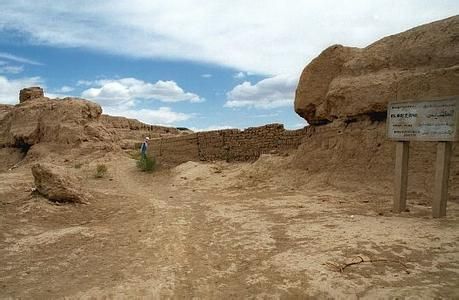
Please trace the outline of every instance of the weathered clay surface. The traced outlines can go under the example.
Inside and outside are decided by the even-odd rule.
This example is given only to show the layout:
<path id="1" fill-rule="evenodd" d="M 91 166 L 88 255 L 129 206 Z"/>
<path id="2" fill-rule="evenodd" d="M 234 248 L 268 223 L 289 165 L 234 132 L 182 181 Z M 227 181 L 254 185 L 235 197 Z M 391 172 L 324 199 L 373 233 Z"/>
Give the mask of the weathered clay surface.
<path id="1" fill-rule="evenodd" d="M 87 130 L 88 126 L 97 121 L 102 111 L 100 106 L 89 101 L 73 98 L 66 98 L 62 100 L 50 100 L 46 98 L 40 98 L 33 101 L 27 101 L 14 106 L 10 106 L 6 109 L 0 111 L 0 146 L 6 147 L 19 146 L 22 144 L 32 145 L 42 142 L 51 142 L 63 144 L 75 144 L 79 142 L 93 140 L 111 141 L 113 138 L 109 132 L 102 127 L 98 127 L 97 133 L 93 130 Z"/>
<path id="2" fill-rule="evenodd" d="M 455 95 L 459 95 L 459 15 L 450 18 L 417 27 L 402 33 L 384 38 L 363 49 L 353 48 L 336 45 L 330 47 L 324 51 L 307 66 L 302 73 L 296 93 L 295 102 L 295 111 L 313 125 L 327 123 L 335 119 L 364 114 L 369 114 L 386 111 L 387 103 L 391 101 L 410 99 L 430 98 Z"/>
<path id="3" fill-rule="evenodd" d="M 70 174 L 65 168 L 51 164 L 41 163 L 37 163 L 32 166 L 32 172 L 37 190 L 43 195 L 50 200 L 60 202 L 64 202 L 87 203 L 91 196 L 82 189 L 76 177 Z"/>
<path id="4" fill-rule="evenodd" d="M 26 101 L 42 98 L 44 98 L 44 92 L 42 88 L 38 87 L 28 87 L 30 88 L 25 88 L 20 91 L 19 99 L 20 103 L 22 103 Z"/>

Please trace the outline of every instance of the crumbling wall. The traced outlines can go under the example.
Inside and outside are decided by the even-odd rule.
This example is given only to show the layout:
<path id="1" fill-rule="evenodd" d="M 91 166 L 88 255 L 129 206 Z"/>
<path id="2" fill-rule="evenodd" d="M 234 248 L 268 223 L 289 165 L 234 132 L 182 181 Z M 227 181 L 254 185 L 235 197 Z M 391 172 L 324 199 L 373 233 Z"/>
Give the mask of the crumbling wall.
<path id="1" fill-rule="evenodd" d="M 137 148 L 142 140 L 146 137 L 157 138 L 164 136 L 174 136 L 182 134 L 186 134 L 186 132 L 181 131 L 173 127 L 169 127 L 145 124 L 137 120 L 123 117 L 106 115 L 102 114 L 99 118 L 104 127 L 112 131 L 116 132 L 116 136 L 118 137 L 120 146 L 124 149 L 128 149 Z"/>
<path id="2" fill-rule="evenodd" d="M 30 87 L 20 90 L 19 98 L 19 102 L 22 103 L 26 101 L 32 100 L 35 99 L 44 98 L 44 92 L 42 88 L 40 87 Z"/>
<path id="3" fill-rule="evenodd" d="M 176 137 L 162 138 L 151 140 L 149 149 L 151 154 L 164 161 L 179 163 L 192 160 L 210 161 L 215 160 L 238 161 L 248 161 L 257 159 L 262 153 L 280 152 L 295 149 L 301 144 L 303 138 L 309 130 L 308 127 L 297 130 L 285 130 L 282 124 L 270 124 L 265 126 L 249 128 L 242 131 L 237 129 L 230 129 L 195 133 L 183 136 Z"/>
<path id="4" fill-rule="evenodd" d="M 387 138 L 386 120 L 378 121 L 373 120 L 368 116 L 364 115 L 354 122 L 348 123 L 341 120 L 336 120 L 329 124 L 320 126 L 311 126 L 303 140 L 304 141 L 293 154 L 289 168 L 294 169 L 307 170 L 309 179 L 317 185 L 323 184 L 329 187 L 355 192 L 361 190 L 374 192 L 379 195 L 392 195 L 393 189 L 395 166 L 395 142 Z M 410 142 L 409 153 L 408 182 L 408 198 L 424 204 L 430 203 L 432 195 L 435 173 L 435 165 L 437 146 L 437 142 Z M 453 146 L 453 153 L 451 158 L 449 190 L 451 201 L 459 201 L 459 143 L 455 142 Z"/>

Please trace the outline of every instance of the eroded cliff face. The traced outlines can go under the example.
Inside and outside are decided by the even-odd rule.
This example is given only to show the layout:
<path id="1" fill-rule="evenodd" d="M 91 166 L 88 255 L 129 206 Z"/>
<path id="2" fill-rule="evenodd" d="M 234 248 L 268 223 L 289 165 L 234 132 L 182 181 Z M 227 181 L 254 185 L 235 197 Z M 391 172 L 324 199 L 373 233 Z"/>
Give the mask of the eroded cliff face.
<path id="1" fill-rule="evenodd" d="M 14 106 L 10 106 L 0 115 L 0 147 L 12 147 L 26 144 L 30 146 L 39 143 L 75 144 L 80 142 L 91 141 L 113 142 L 114 138 L 111 133 L 98 123 L 102 110 L 100 106 L 87 100 L 71 98 L 67 98 L 60 100 L 51 100 L 47 98 L 38 98 L 36 99 L 27 101 Z"/>
<path id="2" fill-rule="evenodd" d="M 291 168 L 298 168 L 309 171 L 311 181 L 328 186 L 335 186 L 341 189 L 364 190 L 372 190 L 379 195 L 392 195 L 395 151 L 394 143 L 387 138 L 386 119 L 387 104 L 391 101 L 400 101 L 410 99 L 429 99 L 448 96 L 459 95 L 459 15 L 450 18 L 415 28 L 402 33 L 384 38 L 363 49 L 334 45 L 325 50 L 303 70 L 296 93 L 295 111 L 312 125 L 292 160 Z M 428 142 L 411 142 L 410 147 L 408 197 L 427 204 L 431 200 L 435 167 L 436 143 Z M 458 143 L 454 143 L 452 161 L 450 172 L 450 195 L 452 200 L 459 199 L 459 150 Z"/>
<path id="3" fill-rule="evenodd" d="M 295 111 L 311 124 L 319 125 L 328 123 L 336 119 L 344 119 L 364 114 L 377 114 L 386 112 L 388 102 L 400 100 L 428 98 L 459 95 L 459 15 L 447 19 L 420 26 L 399 34 L 386 37 L 362 49 L 334 45 L 325 50 L 306 67 L 302 74 L 296 91 L 295 104 Z"/>

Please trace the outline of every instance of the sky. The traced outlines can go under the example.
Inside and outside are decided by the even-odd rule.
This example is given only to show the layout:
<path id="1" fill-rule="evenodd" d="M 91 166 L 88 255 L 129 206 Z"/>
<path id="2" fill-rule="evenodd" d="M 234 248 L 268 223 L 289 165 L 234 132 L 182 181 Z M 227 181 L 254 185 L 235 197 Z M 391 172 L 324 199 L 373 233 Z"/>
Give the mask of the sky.
<path id="1" fill-rule="evenodd" d="M 293 111 L 294 94 L 302 69 L 324 49 L 333 44 L 364 47 L 385 36 L 401 32 L 416 26 L 459 14 L 459 1 L 455 0 L 343 0 L 339 1 L 323 0 L 251 0 L 196 0 L 192 1 L 116 0 L 97 1 L 79 0 L 56 1 L 0 0 L 0 103 L 17 104 L 19 89 L 29 86 L 42 86 L 49 97 L 80 97 L 99 103 L 105 113 L 133 118 L 151 124 L 185 127 L 195 130 L 208 130 L 228 128 L 244 128 L 271 123 L 282 123 L 289 129 L 300 128 L 308 124 Z"/>

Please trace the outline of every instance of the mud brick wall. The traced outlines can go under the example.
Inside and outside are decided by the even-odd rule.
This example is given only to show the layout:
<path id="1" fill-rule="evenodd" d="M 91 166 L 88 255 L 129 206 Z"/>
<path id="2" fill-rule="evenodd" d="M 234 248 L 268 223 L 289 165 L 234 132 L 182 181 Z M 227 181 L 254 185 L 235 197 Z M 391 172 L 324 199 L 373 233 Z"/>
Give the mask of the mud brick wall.
<path id="1" fill-rule="evenodd" d="M 254 160 L 258 158 L 261 154 L 276 151 L 286 151 L 291 149 L 295 149 L 300 145 L 308 130 L 308 128 L 296 130 L 285 130 L 282 124 L 270 124 L 265 126 L 249 128 L 242 131 L 237 129 L 233 129 L 203 132 L 194 133 L 185 136 L 155 139 L 150 142 L 150 153 L 162 160 L 179 163 L 191 160 L 212 161 L 212 160 L 245 161 Z"/>
<path id="2" fill-rule="evenodd" d="M 188 161 L 195 161 L 199 160 L 199 151 L 197 139 L 197 134 L 183 135 L 185 136 L 170 137 L 155 139 L 150 140 L 149 147 L 149 153 L 159 159 L 171 162 L 180 163 Z"/>

